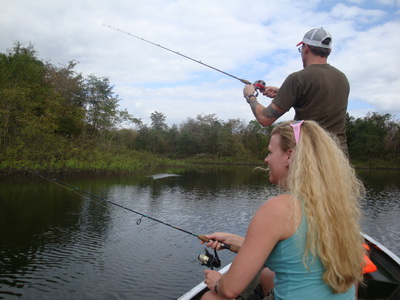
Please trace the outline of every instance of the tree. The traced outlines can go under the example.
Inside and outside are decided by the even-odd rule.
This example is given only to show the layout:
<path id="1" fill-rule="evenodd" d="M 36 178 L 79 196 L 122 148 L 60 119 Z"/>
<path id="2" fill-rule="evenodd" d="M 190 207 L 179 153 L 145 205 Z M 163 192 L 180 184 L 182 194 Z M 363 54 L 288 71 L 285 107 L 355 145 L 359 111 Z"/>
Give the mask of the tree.
<path id="1" fill-rule="evenodd" d="M 86 112 L 86 121 L 92 130 L 92 133 L 108 131 L 116 129 L 125 122 L 139 124 L 141 121 L 133 117 L 133 115 L 129 114 L 127 110 L 118 110 L 119 102 L 120 100 L 117 95 L 114 95 L 113 88 L 110 84 L 108 77 L 99 78 L 93 75 L 89 75 L 85 82 L 85 92 L 84 105 Z"/>
<path id="2" fill-rule="evenodd" d="M 387 133 L 385 139 L 385 150 L 394 157 L 399 157 L 400 151 L 400 122 L 390 121 L 387 125 Z"/>
<path id="3" fill-rule="evenodd" d="M 215 114 L 210 114 L 208 115 L 197 115 L 196 119 L 188 118 L 186 122 L 183 122 L 180 128 L 180 138 L 178 143 L 180 150 L 188 155 L 200 154 L 205 155 L 217 155 L 218 151 L 218 141 L 220 130 L 222 127 L 222 122 L 218 120 Z"/>
<path id="4" fill-rule="evenodd" d="M 256 121 L 252 119 L 249 123 L 243 133 L 243 142 L 244 146 L 253 156 L 263 158 L 265 156 L 270 139 L 271 127 L 264 127 Z"/>
<path id="5" fill-rule="evenodd" d="M 12 50 L 5 54 L 0 54 L 0 110 L 1 128 L 0 132 L 2 149 L 5 150 L 11 145 L 15 148 L 23 149 L 27 154 L 27 149 L 37 149 L 39 153 L 44 147 L 54 146 L 52 134 L 59 128 L 58 119 L 63 112 L 59 105 L 60 97 L 46 80 L 47 69 L 45 64 L 37 58 L 36 52 L 31 45 L 24 47 L 17 42 Z"/>
<path id="6" fill-rule="evenodd" d="M 111 88 L 108 78 L 99 78 L 93 75 L 89 75 L 85 83 L 86 92 L 85 99 L 86 119 L 86 123 L 91 126 L 94 132 L 101 130 L 109 130 L 113 128 L 112 119 L 116 114 L 116 110 L 119 99 L 113 96 L 112 86 Z"/>
<path id="7" fill-rule="evenodd" d="M 348 144 L 350 157 L 363 161 L 367 161 L 373 158 L 383 158 L 385 155 L 385 140 L 388 133 L 388 125 L 391 118 L 391 114 L 386 114 L 382 115 L 377 113 L 369 113 L 363 118 L 359 118 L 347 117 L 347 128 Z"/>
<path id="8" fill-rule="evenodd" d="M 151 124 L 153 129 L 160 131 L 165 131 L 168 127 L 168 126 L 165 121 L 166 121 L 166 118 L 164 114 L 156 111 L 151 114 L 151 118 L 152 122 Z"/>
<path id="9" fill-rule="evenodd" d="M 245 125 L 243 123 L 240 119 L 229 119 L 228 121 L 223 123 L 219 133 L 217 142 L 218 150 L 218 157 L 227 156 L 244 157 L 248 155 L 249 151 L 244 147 L 242 139 L 243 137 L 243 133 L 245 129 Z"/>
<path id="10" fill-rule="evenodd" d="M 58 92 L 65 100 L 66 104 L 82 108 L 84 107 L 86 101 L 85 80 L 81 73 L 77 73 L 74 69 L 78 63 L 73 60 L 69 61 L 67 65 L 62 67 L 57 67 L 49 63 L 46 65 L 48 73 L 47 75 L 47 79 L 52 85 L 56 92 Z"/>
<path id="11" fill-rule="evenodd" d="M 57 67 L 47 62 L 47 80 L 58 94 L 63 98 L 60 102 L 64 113 L 60 116 L 58 121 L 59 123 L 58 129 L 56 133 L 67 137 L 77 136 L 83 132 L 84 128 L 85 113 L 84 108 L 86 94 L 85 93 L 84 79 L 82 75 L 75 72 L 74 68 L 78 63 L 74 61 L 70 61 L 67 66 L 61 67 Z"/>

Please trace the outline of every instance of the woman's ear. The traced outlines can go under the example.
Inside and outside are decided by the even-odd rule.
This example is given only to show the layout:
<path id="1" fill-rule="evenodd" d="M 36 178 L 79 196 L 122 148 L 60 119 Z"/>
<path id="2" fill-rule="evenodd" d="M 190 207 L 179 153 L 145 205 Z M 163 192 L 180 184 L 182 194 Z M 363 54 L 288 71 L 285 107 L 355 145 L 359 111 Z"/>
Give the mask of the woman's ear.
<path id="1" fill-rule="evenodd" d="M 287 150 L 288 159 L 290 160 L 294 152 L 294 150 L 292 149 L 288 149 L 290 150 Z"/>
<path id="2" fill-rule="evenodd" d="M 287 156 L 287 160 L 286 167 L 288 167 L 291 163 L 291 158 L 293 157 L 294 151 L 293 149 L 290 149 L 286 152 Z"/>

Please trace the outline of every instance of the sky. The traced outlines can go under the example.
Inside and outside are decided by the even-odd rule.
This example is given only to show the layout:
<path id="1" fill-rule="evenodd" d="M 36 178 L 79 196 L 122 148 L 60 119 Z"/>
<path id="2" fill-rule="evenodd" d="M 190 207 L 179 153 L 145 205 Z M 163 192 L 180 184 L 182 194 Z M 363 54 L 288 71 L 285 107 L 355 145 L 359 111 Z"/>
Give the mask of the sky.
<path id="1" fill-rule="evenodd" d="M 398 119 L 400 115 L 400 0 L 337 0 L 254 0 L 250 1 L 230 0 L 204 0 L 200 1 L 180 0 L 95 0 L 13 0 L 0 0 L 0 53 L 7 53 L 17 41 L 25 45 L 33 44 L 39 59 L 61 67 L 73 60 L 79 62 L 74 70 L 84 76 L 93 75 L 99 78 L 108 78 L 115 94 L 120 100 L 118 109 L 124 109 L 150 126 L 152 112 L 164 113 L 168 125 L 178 125 L 190 118 L 213 114 L 220 120 L 238 119 L 247 122 L 255 119 L 243 96 L 243 83 L 233 78 L 166 50 L 106 26 L 117 28 L 202 62 L 237 77 L 251 81 L 264 80 L 267 85 L 280 86 L 288 74 L 303 69 L 296 43 L 301 41 L 305 33 L 315 27 L 323 27 L 333 35 L 332 52 L 328 59 L 329 63 L 344 72 L 349 80 L 351 88 L 348 110 L 349 114 L 357 118 L 366 116 L 369 112 L 388 113 Z M 291 120 L 295 115 L 291 109 L 279 120 Z M 271 102 L 270 98 L 259 96 L 259 102 L 266 106 Z"/>

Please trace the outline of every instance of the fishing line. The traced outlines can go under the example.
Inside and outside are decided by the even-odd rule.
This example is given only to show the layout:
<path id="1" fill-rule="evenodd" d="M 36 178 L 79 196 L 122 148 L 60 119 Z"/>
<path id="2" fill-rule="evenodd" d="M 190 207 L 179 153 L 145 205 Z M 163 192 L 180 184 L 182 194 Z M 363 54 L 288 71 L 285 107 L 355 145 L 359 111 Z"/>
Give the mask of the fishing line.
<path id="1" fill-rule="evenodd" d="M 212 69 L 216 71 L 231 77 L 240 81 L 245 84 L 251 84 L 251 82 L 247 80 L 239 78 L 233 75 L 212 66 L 190 57 L 179 52 L 168 48 L 156 43 L 150 41 L 141 37 L 111 26 L 110 25 L 102 24 L 104 26 L 122 33 L 143 41 L 155 46 L 156 46 L 173 53 L 195 62 Z M 266 87 L 266 83 L 262 80 L 258 80 L 253 83 L 253 84 L 255 88 L 256 92 L 255 96 L 257 97 L 258 95 L 258 91 L 262 92 L 264 91 Z"/>
<path id="2" fill-rule="evenodd" d="M 142 217 L 137 220 L 136 224 L 139 225 L 144 217 L 169 227 L 185 233 L 190 235 L 196 237 L 204 242 L 209 242 L 210 240 L 203 235 L 199 235 L 170 224 L 155 218 L 132 209 L 124 206 L 117 203 L 84 190 L 57 179 L 40 173 L 36 171 L 26 170 L 29 172 L 39 177 L 71 191 L 90 200 L 97 199 L 118 207 L 141 216 Z M 222 244 L 222 247 L 231 251 L 237 253 L 239 249 L 238 247 L 225 244 Z"/>
<path id="3" fill-rule="evenodd" d="M 155 218 L 132 209 L 124 206 L 112 201 L 89 192 L 81 189 L 77 187 L 61 181 L 55 178 L 50 177 L 35 171 L 27 170 L 30 172 L 46 180 L 54 183 L 69 190 L 87 198 L 90 200 L 93 198 L 97 199 L 116 206 L 121 208 L 139 215 L 142 217 L 137 222 L 138 226 L 141 222 L 141 219 L 144 217 L 165 225 L 178 230 L 194 236 L 198 237 L 198 235 L 188 231 L 172 225 Z"/>
<path id="4" fill-rule="evenodd" d="M 242 79 L 235 76 L 219 69 L 195 59 L 181 53 L 168 48 L 156 43 L 150 41 L 143 38 L 117 28 L 111 26 L 106 24 L 101 24 L 104 26 L 122 33 L 130 36 L 148 43 L 161 48 L 168 51 L 181 56 L 188 59 L 219 72 L 238 80 L 245 84 L 252 84 L 248 80 Z"/>

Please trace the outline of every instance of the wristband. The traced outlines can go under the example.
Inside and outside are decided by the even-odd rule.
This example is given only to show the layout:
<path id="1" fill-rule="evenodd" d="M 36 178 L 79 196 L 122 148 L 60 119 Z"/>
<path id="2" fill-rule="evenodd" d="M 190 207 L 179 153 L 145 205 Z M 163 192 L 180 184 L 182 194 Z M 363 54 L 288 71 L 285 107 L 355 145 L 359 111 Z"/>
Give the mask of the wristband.
<path id="1" fill-rule="evenodd" d="M 218 281 L 219 283 L 218 279 L 215 284 L 214 289 L 215 293 L 219 294 L 218 293 Z"/>
<path id="2" fill-rule="evenodd" d="M 253 93 L 252 95 L 246 96 L 245 97 L 245 98 L 248 104 L 250 102 L 250 98 L 253 97 L 257 99 L 257 98 Z"/>

